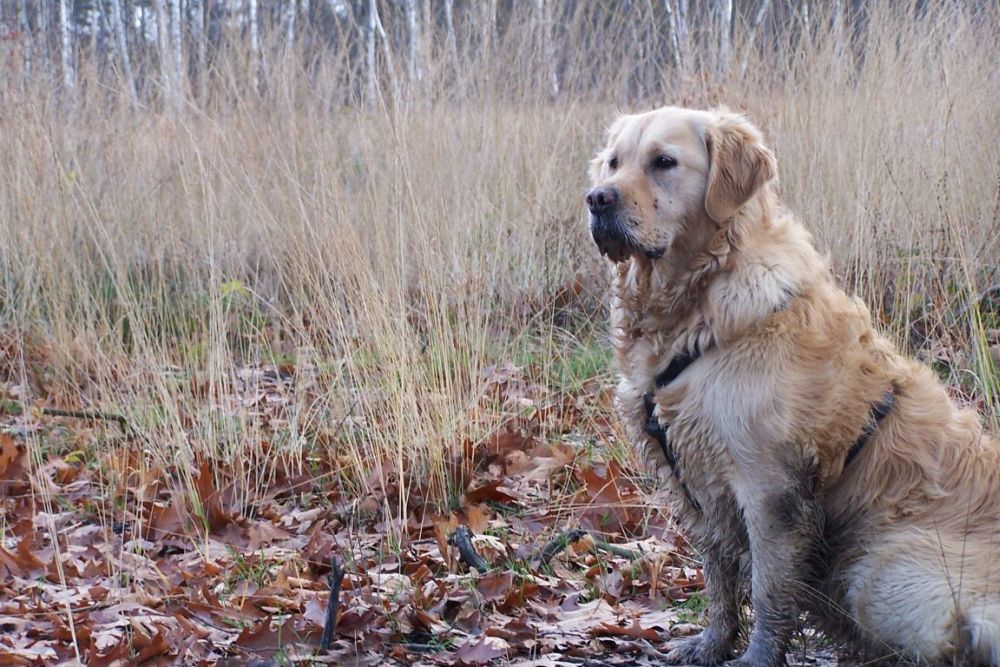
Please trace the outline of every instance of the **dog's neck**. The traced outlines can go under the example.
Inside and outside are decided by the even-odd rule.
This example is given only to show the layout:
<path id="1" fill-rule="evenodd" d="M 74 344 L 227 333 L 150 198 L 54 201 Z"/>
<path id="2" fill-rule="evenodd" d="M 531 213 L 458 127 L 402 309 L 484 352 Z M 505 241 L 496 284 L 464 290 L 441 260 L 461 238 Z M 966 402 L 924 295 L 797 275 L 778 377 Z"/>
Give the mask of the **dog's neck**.
<path id="1" fill-rule="evenodd" d="M 768 190 L 750 200 L 732 220 L 719 224 L 707 219 L 693 221 L 662 258 L 635 257 L 616 266 L 615 305 L 621 309 L 620 334 L 633 339 L 654 335 L 669 345 L 671 354 L 732 342 L 760 320 L 783 307 L 790 297 L 827 275 L 826 262 L 821 259 L 813 246 L 811 238 L 799 222 L 778 207 L 774 195 Z"/>

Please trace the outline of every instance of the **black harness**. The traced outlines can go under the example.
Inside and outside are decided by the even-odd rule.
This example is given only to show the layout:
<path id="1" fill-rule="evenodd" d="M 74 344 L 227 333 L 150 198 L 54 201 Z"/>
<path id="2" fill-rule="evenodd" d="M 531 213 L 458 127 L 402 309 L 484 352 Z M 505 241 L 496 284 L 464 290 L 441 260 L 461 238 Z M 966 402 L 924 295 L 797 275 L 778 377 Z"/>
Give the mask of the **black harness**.
<path id="1" fill-rule="evenodd" d="M 702 508 L 683 480 L 675 451 L 667 439 L 667 430 L 670 426 L 661 424 L 654 414 L 655 405 L 654 392 L 650 390 L 643 397 L 646 414 L 644 429 L 659 445 L 673 477 L 677 480 L 686 499 L 697 512 L 702 513 Z M 886 392 L 881 401 L 873 405 L 860 434 L 849 450 L 844 463 L 844 470 L 858 456 L 875 431 L 879 423 L 890 413 L 895 401 L 895 391 L 890 388 Z M 692 364 L 701 356 L 701 351 L 696 349 L 691 353 L 684 352 L 675 356 L 664 370 L 655 377 L 655 389 L 665 388 L 674 381 Z"/>
<path id="2" fill-rule="evenodd" d="M 890 412 L 895 402 L 895 394 L 894 389 L 890 388 L 884 394 L 882 400 L 873 405 L 863 427 L 862 432 L 849 450 L 844 463 L 845 470 L 857 456 L 874 433 L 878 425 Z"/>
<path id="3" fill-rule="evenodd" d="M 670 467 L 672 476 L 677 480 L 687 501 L 697 512 L 702 513 L 702 508 L 682 479 L 676 455 L 666 436 L 668 425 L 661 424 L 654 414 L 655 404 L 653 390 L 644 394 L 643 399 L 646 410 L 646 420 L 644 426 L 645 431 L 658 443 L 666 461 Z M 701 351 L 697 349 L 692 353 L 683 352 L 675 356 L 664 370 L 655 377 L 655 388 L 660 389 L 667 386 L 675 380 L 692 364 L 701 356 Z"/>

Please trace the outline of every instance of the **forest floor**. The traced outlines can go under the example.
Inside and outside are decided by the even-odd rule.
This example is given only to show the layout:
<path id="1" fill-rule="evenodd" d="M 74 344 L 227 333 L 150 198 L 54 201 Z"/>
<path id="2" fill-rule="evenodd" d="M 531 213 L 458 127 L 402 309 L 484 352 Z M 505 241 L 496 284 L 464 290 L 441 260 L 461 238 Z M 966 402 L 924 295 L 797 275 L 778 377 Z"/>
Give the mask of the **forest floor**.
<path id="1" fill-rule="evenodd" d="M 522 367 L 491 368 L 480 407 L 504 411 L 504 427 L 484 442 L 463 446 L 461 460 L 449 461 L 457 491 L 447 512 L 425 507 L 430 490 L 401 482 L 399 471 L 385 469 L 357 487 L 375 489 L 366 495 L 349 495 L 337 457 L 315 456 L 263 478 L 236 482 L 223 461 L 201 461 L 194 475 L 195 512 L 174 501 L 187 492 L 177 472 L 143 464 L 143 449 L 153 446 L 138 433 L 122 433 L 115 420 L 57 416 L 40 403 L 23 410 L 23 396 L 45 394 L 13 382 L 0 383 L 0 498 L 4 541 L 0 548 L 0 664 L 323 664 L 524 665 L 653 664 L 668 640 L 698 632 L 705 610 L 700 564 L 664 509 L 667 504 L 648 479 L 625 468 L 604 444 L 615 440 L 608 381 L 588 380 L 571 393 L 555 392 L 533 382 Z M 238 372 L 241 390 L 232 398 L 275 432 L 287 427 L 285 409 L 303 385 L 291 367 L 249 367 Z M 329 651 L 319 649 L 327 615 L 331 558 L 343 575 L 335 630 Z M 821 642 L 813 639 L 791 657 L 794 664 L 836 664 Z M 456 547 L 456 528 L 467 528 L 482 571 L 470 568 Z M 87 444 L 112 439 L 119 446 L 95 448 Z"/>

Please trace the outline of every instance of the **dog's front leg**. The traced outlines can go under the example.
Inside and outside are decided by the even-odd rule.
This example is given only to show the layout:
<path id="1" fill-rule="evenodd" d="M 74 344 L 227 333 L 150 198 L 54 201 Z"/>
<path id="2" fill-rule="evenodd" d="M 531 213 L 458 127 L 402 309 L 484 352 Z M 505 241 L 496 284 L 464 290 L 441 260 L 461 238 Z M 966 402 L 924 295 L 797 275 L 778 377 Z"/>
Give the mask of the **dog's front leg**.
<path id="1" fill-rule="evenodd" d="M 756 621 L 744 656 L 724 664 L 732 666 L 771 666 L 784 665 L 788 640 L 798 621 L 800 596 L 805 592 L 805 580 L 814 549 L 821 537 L 823 520 L 822 508 L 808 484 L 808 476 L 784 475 L 777 476 L 760 471 L 752 471 L 736 489 L 749 537 L 752 563 L 752 600 Z"/>
<path id="2" fill-rule="evenodd" d="M 726 545 L 715 544 L 704 549 L 702 555 L 706 592 L 708 599 L 708 612 L 709 624 L 700 634 L 673 643 L 666 659 L 668 664 L 679 665 L 719 665 L 732 655 L 739 628 L 738 620 L 739 570 L 739 552 Z"/>

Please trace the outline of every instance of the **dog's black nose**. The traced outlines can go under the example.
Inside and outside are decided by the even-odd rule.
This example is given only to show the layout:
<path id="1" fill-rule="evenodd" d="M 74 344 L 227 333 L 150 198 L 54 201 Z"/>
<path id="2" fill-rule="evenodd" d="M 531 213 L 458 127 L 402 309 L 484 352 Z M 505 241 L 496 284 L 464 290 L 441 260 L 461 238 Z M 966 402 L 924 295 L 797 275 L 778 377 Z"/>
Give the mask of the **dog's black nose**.
<path id="1" fill-rule="evenodd" d="M 586 202 L 591 213 L 595 215 L 598 215 L 611 209 L 618 203 L 619 195 L 617 188 L 611 187 L 598 187 L 589 191 L 586 196 Z"/>

